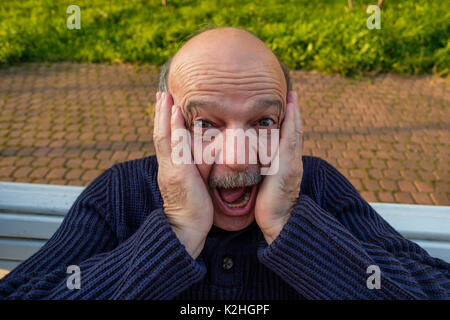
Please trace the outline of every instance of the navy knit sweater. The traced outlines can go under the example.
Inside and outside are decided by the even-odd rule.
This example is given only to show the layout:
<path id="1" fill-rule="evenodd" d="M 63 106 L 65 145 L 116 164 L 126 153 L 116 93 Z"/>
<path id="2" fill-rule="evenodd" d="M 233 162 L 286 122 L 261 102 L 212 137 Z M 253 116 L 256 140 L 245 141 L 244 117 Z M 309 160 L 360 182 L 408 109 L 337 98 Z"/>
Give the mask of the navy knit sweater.
<path id="1" fill-rule="evenodd" d="M 229 232 L 213 227 L 208 236 L 203 251 L 196 260 L 191 258 L 170 227 L 162 209 L 162 200 L 157 183 L 157 162 L 155 156 L 115 164 L 95 179 L 75 201 L 57 232 L 39 251 L 12 271 L 0 281 L 0 298 L 13 299 L 303 299 L 405 299 L 450 298 L 450 265 L 439 259 L 433 258 L 417 245 L 401 236 L 368 205 L 346 178 L 325 161 L 315 157 L 303 157 L 304 170 L 299 200 L 282 232 L 269 247 L 255 222 L 242 231 Z M 70 274 L 66 273 L 68 265 L 79 265 L 81 272 L 81 288 L 69 290 L 66 283 Z M 369 289 L 367 285 L 367 268 L 376 264 L 381 270 L 381 289 Z M 223 267 L 224 256 L 234 263 Z"/>

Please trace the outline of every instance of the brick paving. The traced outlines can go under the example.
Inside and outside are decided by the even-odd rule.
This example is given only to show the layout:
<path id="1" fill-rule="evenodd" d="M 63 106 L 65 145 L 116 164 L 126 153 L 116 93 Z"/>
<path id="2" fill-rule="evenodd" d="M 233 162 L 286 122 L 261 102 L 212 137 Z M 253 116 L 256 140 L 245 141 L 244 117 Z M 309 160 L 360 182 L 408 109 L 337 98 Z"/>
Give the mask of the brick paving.
<path id="1" fill-rule="evenodd" d="M 85 186 L 106 169 L 116 163 L 155 154 L 152 140 L 151 111 L 154 103 L 158 74 L 154 67 L 145 66 L 63 63 L 27 63 L 0 68 L 0 181 L 10 181 Z M 304 154 L 322 157 L 338 168 L 355 186 L 368 201 L 450 205 L 450 94 L 448 81 L 430 76 L 411 76 L 385 75 L 365 77 L 357 80 L 302 71 L 293 71 L 292 76 L 295 88 L 298 93 L 305 132 Z"/>

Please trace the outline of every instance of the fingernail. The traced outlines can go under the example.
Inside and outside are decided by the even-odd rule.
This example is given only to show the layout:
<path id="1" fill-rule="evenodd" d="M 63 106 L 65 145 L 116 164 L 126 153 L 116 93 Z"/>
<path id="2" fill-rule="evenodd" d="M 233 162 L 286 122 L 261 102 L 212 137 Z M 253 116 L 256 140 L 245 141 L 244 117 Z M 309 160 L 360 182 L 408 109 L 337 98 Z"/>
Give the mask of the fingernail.
<path id="1" fill-rule="evenodd" d="M 292 99 L 292 91 L 289 91 L 287 95 L 287 101 L 288 99 L 287 103 L 289 103 Z"/>
<path id="2" fill-rule="evenodd" d="M 172 114 L 173 115 L 176 111 L 176 107 L 177 106 L 173 105 L 171 110 Z"/>
<path id="3" fill-rule="evenodd" d="M 296 97 L 296 92 L 294 91 L 290 91 L 289 94 L 289 98 L 290 100 L 294 100 Z"/>
<path id="4" fill-rule="evenodd" d="M 297 99 L 297 95 L 296 91 L 293 91 L 293 96 L 296 101 Z"/>

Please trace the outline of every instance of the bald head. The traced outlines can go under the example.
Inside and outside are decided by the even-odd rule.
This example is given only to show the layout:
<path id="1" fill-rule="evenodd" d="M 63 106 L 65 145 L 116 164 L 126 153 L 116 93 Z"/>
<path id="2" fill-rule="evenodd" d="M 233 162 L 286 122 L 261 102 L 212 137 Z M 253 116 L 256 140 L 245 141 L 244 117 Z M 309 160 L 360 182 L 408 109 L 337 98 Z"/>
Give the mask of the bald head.
<path id="1" fill-rule="evenodd" d="M 271 51 L 264 42 L 246 30 L 230 27 L 225 28 L 216 28 L 205 31 L 193 37 L 171 58 L 166 62 L 162 68 L 159 81 L 158 91 L 169 91 L 169 71 L 180 67 L 179 61 L 194 59 L 203 54 L 215 63 L 221 63 L 238 62 L 245 63 L 249 61 L 253 62 L 260 57 L 271 60 L 269 63 L 280 69 L 283 75 L 287 90 L 292 90 L 292 85 L 287 67 Z M 224 60 L 218 61 L 219 56 Z M 258 63 L 263 64 L 263 59 Z"/>

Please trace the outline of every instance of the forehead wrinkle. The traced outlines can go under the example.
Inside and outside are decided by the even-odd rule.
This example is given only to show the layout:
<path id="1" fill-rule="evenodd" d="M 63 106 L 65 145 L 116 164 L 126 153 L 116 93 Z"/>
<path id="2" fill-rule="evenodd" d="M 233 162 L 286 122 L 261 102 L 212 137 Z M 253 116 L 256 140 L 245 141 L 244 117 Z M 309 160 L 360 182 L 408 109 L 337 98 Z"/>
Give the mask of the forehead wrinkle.
<path id="1" fill-rule="evenodd" d="M 202 70 L 212 70 L 218 73 L 225 73 L 233 74 L 243 72 L 247 72 L 258 73 L 262 71 L 277 74 L 277 71 L 273 69 L 273 63 L 263 63 L 251 65 L 246 65 L 244 66 L 233 63 L 223 63 L 221 64 L 216 61 L 213 63 L 206 61 L 197 60 L 195 61 L 189 60 L 191 61 L 181 61 L 172 67 L 174 73 L 178 73 L 183 74 L 191 71 Z"/>
<path id="2" fill-rule="evenodd" d="M 208 78 L 202 79 L 191 79 L 190 81 L 186 81 L 184 85 L 185 88 L 193 88 L 206 90 L 210 87 L 218 88 L 219 85 L 220 88 L 233 87 L 237 86 L 240 87 L 245 86 L 247 90 L 252 90 L 252 88 L 256 88 L 256 89 L 264 87 L 263 90 L 272 87 L 279 87 L 279 84 L 271 79 L 267 79 L 266 77 L 263 79 L 251 79 L 247 78 L 241 79 L 230 79 L 216 78 L 212 79 Z"/>
<path id="3" fill-rule="evenodd" d="M 220 63 L 214 60 L 201 60 L 205 57 L 192 57 L 192 55 L 188 55 L 178 60 L 169 76 L 172 78 L 169 87 L 174 88 L 174 93 L 179 92 L 178 98 L 176 103 L 180 105 L 184 114 L 191 117 L 196 108 L 191 107 L 186 108 L 187 103 L 191 98 L 195 98 L 199 96 L 215 96 L 219 99 L 228 92 L 235 94 L 241 94 L 251 98 L 255 96 L 268 94 L 277 96 L 281 99 L 283 108 L 285 92 L 283 92 L 284 84 L 284 77 L 279 77 L 279 73 L 277 68 L 273 68 L 273 63 L 267 63 L 259 61 L 245 65 Z M 221 106 L 213 106 L 217 109 Z"/>
<path id="4" fill-rule="evenodd" d="M 185 113 L 191 115 L 195 112 L 198 112 L 198 109 L 215 109 L 216 112 L 222 110 L 227 107 L 222 103 L 218 103 L 214 101 L 208 101 L 199 99 L 195 99 L 191 98 L 186 103 L 184 110 Z M 267 109 L 272 107 L 276 108 L 279 114 L 281 114 L 283 110 L 283 104 L 280 99 L 272 98 L 260 98 L 253 102 L 249 109 L 250 112 L 255 112 L 259 109 Z"/>
<path id="5" fill-rule="evenodd" d="M 248 67 L 244 69 L 240 68 L 234 68 L 228 65 L 226 69 L 222 68 L 216 64 L 208 63 L 192 63 L 180 62 L 175 68 L 174 72 L 170 74 L 174 76 L 174 80 L 179 81 L 181 86 L 197 86 L 196 82 L 207 81 L 216 84 L 221 83 L 228 84 L 250 84 L 256 82 L 274 82 L 278 85 L 282 85 L 282 79 L 278 79 L 277 72 L 268 65 L 266 69 L 261 67 L 262 66 Z"/>
<path id="6" fill-rule="evenodd" d="M 225 87 L 242 86 L 246 86 L 246 90 L 251 90 L 258 89 L 264 87 L 265 89 L 269 87 L 276 88 L 280 90 L 282 85 L 276 78 L 269 77 L 264 75 L 260 76 L 251 75 L 243 77 L 236 78 L 236 76 L 227 78 L 221 77 L 215 77 L 211 75 L 192 75 L 194 76 L 184 78 L 180 78 L 181 82 L 181 86 L 187 90 L 189 89 L 206 90 L 212 87 L 217 89 L 219 85 L 221 89 L 225 89 Z"/>
<path id="7" fill-rule="evenodd" d="M 282 83 L 276 79 L 272 78 L 262 77 L 258 79 L 252 79 L 248 77 L 237 79 L 234 78 L 227 80 L 220 78 L 214 78 L 210 76 L 198 76 L 188 78 L 180 83 L 180 90 L 182 87 L 183 94 L 181 98 L 182 102 L 181 105 L 191 97 L 197 95 L 216 95 L 220 96 L 223 92 L 230 91 L 236 93 L 241 92 L 244 94 L 254 95 L 268 93 L 266 94 L 277 93 L 281 97 L 285 96 L 282 89 Z"/>

